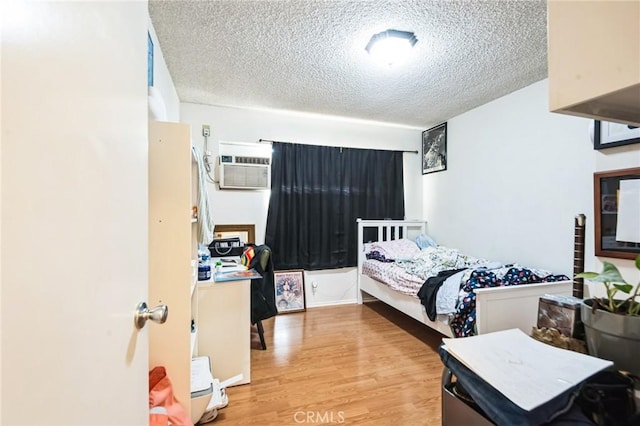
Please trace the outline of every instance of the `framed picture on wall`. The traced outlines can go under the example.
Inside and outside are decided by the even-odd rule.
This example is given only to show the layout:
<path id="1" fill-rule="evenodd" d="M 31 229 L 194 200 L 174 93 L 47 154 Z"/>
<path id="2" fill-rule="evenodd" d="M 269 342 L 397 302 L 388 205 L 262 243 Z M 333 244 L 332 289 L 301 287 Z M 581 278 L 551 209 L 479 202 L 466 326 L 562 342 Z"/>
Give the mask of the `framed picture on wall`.
<path id="1" fill-rule="evenodd" d="M 287 270 L 285 271 L 274 271 L 274 278 L 275 298 L 277 309 L 280 314 L 285 313 L 305 311 L 306 309 L 304 283 L 304 270 Z"/>
<path id="2" fill-rule="evenodd" d="M 594 149 L 598 150 L 615 147 L 638 143 L 640 143 L 640 128 L 632 125 L 631 125 L 595 120 L 594 123 L 594 133 L 593 137 L 594 145 Z"/>
<path id="3" fill-rule="evenodd" d="M 640 252 L 640 167 L 619 170 L 599 172 L 594 173 L 594 204 L 595 226 L 595 256 L 630 259 L 634 259 Z"/>
<path id="4" fill-rule="evenodd" d="M 148 86 L 154 86 L 154 46 L 152 38 L 148 31 L 148 43 L 147 66 L 147 74 Z"/>
<path id="5" fill-rule="evenodd" d="M 447 169 L 447 124 L 446 122 L 427 130 L 422 133 L 422 175 L 434 172 L 442 171 Z"/>

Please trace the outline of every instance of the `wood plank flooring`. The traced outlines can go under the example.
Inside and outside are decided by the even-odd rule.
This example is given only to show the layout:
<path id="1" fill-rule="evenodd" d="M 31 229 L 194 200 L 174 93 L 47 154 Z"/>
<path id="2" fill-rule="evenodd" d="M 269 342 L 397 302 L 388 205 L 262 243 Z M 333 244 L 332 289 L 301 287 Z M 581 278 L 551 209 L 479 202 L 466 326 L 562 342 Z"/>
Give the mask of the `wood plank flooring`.
<path id="1" fill-rule="evenodd" d="M 279 315 L 264 322 L 267 351 L 260 350 L 257 332 L 253 330 L 251 358 L 252 367 L 250 384 L 228 388 L 229 406 L 220 410 L 213 424 L 248 425 L 344 424 L 349 425 L 441 425 L 440 381 L 443 368 L 437 350 L 443 336 L 409 317 L 381 303 L 375 302 L 363 305 L 345 305 L 309 309 L 305 312 Z"/>

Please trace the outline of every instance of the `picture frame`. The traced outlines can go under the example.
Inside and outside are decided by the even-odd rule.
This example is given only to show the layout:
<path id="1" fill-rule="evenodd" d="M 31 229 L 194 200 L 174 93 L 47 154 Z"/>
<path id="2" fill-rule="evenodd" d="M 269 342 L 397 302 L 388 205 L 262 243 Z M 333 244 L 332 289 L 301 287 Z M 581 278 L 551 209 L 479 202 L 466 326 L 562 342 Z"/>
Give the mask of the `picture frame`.
<path id="1" fill-rule="evenodd" d="M 594 120 L 594 128 L 593 133 L 594 149 L 598 150 L 633 144 L 640 143 L 640 127 L 630 125 L 596 120 Z"/>
<path id="2" fill-rule="evenodd" d="M 279 314 L 306 311 L 304 276 L 304 270 L 284 270 L 282 271 L 274 271 L 274 278 L 275 300 L 277 309 Z"/>
<path id="3" fill-rule="evenodd" d="M 223 238 L 236 236 L 240 237 L 241 241 L 245 244 L 250 243 L 255 243 L 255 224 L 216 224 L 214 227 L 214 238 Z"/>
<path id="4" fill-rule="evenodd" d="M 633 196 L 632 206 L 638 207 L 637 199 L 640 199 L 640 167 L 599 172 L 594 173 L 594 209 L 595 223 L 594 227 L 595 237 L 595 256 L 628 259 L 635 259 L 640 252 L 640 242 L 618 241 L 617 239 L 621 230 L 618 222 L 619 216 L 629 217 L 628 210 L 621 212 L 620 208 L 630 194 Z M 639 216 L 637 212 L 631 212 L 632 221 Z M 637 222 L 631 224 L 638 226 Z"/>
<path id="5" fill-rule="evenodd" d="M 149 87 L 154 86 L 154 44 L 150 32 L 148 32 L 148 36 L 147 45 L 148 49 L 147 60 L 147 82 Z"/>
<path id="6" fill-rule="evenodd" d="M 447 169 L 447 122 L 445 122 L 422 132 L 422 173 L 423 175 L 435 172 L 442 171 Z"/>

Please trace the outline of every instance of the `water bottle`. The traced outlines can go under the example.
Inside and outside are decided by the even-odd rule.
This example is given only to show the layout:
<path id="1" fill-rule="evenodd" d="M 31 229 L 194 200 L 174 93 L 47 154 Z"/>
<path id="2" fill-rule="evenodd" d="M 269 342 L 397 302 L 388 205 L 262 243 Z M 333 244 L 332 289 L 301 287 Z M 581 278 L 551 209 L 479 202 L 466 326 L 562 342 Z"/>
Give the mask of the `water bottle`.
<path id="1" fill-rule="evenodd" d="M 202 281 L 211 280 L 211 268 L 209 260 L 209 254 L 205 251 L 199 252 L 198 275 L 198 280 Z"/>

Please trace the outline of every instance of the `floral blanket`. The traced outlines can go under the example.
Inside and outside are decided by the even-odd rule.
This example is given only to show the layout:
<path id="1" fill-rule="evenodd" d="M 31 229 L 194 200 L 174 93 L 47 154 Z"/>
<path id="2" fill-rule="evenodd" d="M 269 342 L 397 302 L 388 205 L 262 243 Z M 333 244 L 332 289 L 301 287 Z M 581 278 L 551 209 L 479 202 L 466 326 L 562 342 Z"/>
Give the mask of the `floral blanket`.
<path id="1" fill-rule="evenodd" d="M 477 267 L 486 264 L 486 260 L 476 258 L 460 253 L 458 250 L 441 246 L 435 247 L 428 247 L 422 250 L 418 253 L 409 261 L 404 261 L 398 262 L 408 273 L 420 277 L 423 281 L 432 276 L 436 276 L 440 272 L 446 270 Z"/>
<path id="2" fill-rule="evenodd" d="M 545 282 L 552 282 L 570 280 L 566 275 L 553 275 L 547 271 L 531 269 L 525 268 L 517 264 L 497 269 L 477 269 L 471 271 L 462 278 L 462 285 L 460 291 L 458 306 L 450 321 L 450 327 L 455 337 L 464 337 L 476 334 L 476 325 L 475 321 L 476 313 L 476 297 L 474 289 L 502 286 L 506 286 Z"/>

